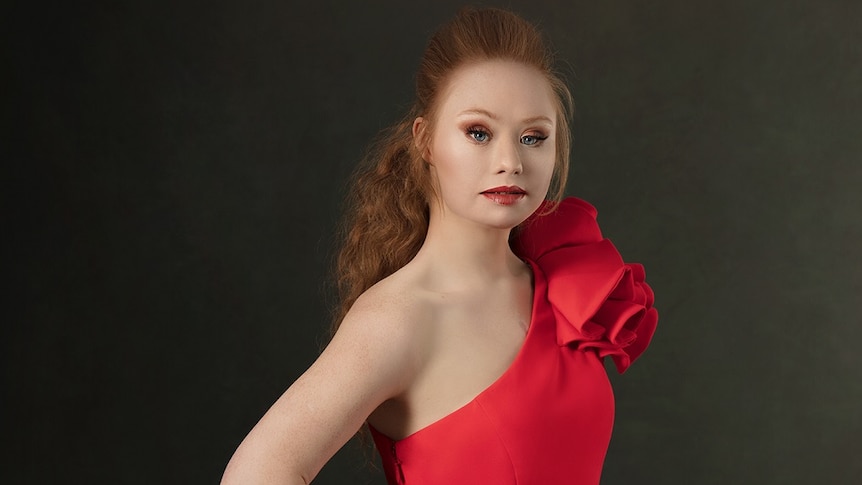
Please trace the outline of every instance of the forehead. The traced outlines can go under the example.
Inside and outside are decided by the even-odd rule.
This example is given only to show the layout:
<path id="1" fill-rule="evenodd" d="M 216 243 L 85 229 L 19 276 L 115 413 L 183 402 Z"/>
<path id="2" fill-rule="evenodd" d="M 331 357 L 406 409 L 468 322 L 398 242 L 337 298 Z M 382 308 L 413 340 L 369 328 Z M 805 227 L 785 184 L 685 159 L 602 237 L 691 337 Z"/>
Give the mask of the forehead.
<path id="1" fill-rule="evenodd" d="M 460 67 L 452 73 L 439 99 L 438 114 L 441 118 L 453 117 L 466 110 L 484 110 L 504 119 L 518 120 L 545 116 L 555 121 L 556 110 L 555 95 L 547 79 L 539 70 L 518 62 L 498 60 L 470 63 Z"/>

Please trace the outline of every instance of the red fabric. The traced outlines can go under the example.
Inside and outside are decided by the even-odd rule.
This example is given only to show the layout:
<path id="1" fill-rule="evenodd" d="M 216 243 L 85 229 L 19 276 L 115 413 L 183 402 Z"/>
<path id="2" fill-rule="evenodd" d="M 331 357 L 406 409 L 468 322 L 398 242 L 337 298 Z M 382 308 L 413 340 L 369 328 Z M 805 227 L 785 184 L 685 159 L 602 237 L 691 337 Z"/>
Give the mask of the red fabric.
<path id="1" fill-rule="evenodd" d="M 651 289 L 644 281 L 643 266 L 624 263 L 611 242 L 603 238 L 595 221 L 596 210 L 585 201 L 568 197 L 551 215 L 535 215 L 525 224 L 514 245 L 515 252 L 529 263 L 534 273 L 533 312 L 524 344 L 507 371 L 466 405 L 409 436 L 396 441 L 371 428 L 389 484 L 425 485 L 486 483 L 498 485 L 598 485 L 613 423 L 614 407 L 613 395 L 601 358 L 610 355 L 621 373 L 645 350 L 658 322 Z"/>
<path id="2" fill-rule="evenodd" d="M 573 345 L 580 349 L 595 348 L 601 357 L 611 355 L 620 374 L 646 349 L 655 330 L 658 316 L 653 306 L 654 298 L 652 290 L 645 282 L 645 272 L 642 264 L 625 264 L 611 241 L 603 238 L 596 221 L 597 210 L 584 200 L 567 197 L 552 214 L 542 216 L 534 215 L 526 224 L 516 243 L 515 251 L 520 255 L 533 260 L 543 269 L 549 280 L 548 298 L 554 308 L 557 319 L 557 340 L 559 345 Z M 545 209 L 544 205 L 536 214 L 541 214 Z"/>

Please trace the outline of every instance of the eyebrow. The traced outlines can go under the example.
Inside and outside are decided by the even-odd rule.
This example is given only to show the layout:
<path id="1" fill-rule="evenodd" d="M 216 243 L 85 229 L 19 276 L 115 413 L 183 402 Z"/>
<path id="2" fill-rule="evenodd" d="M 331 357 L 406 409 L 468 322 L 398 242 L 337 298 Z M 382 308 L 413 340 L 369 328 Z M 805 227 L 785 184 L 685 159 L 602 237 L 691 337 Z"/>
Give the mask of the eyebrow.
<path id="1" fill-rule="evenodd" d="M 494 120 L 496 120 L 499 118 L 495 114 L 483 109 L 477 108 L 468 109 L 461 112 L 456 116 L 460 117 L 466 115 L 482 115 Z M 539 121 L 543 121 L 549 124 L 553 124 L 552 120 L 545 116 L 540 115 L 522 120 L 523 123 L 531 123 Z"/>

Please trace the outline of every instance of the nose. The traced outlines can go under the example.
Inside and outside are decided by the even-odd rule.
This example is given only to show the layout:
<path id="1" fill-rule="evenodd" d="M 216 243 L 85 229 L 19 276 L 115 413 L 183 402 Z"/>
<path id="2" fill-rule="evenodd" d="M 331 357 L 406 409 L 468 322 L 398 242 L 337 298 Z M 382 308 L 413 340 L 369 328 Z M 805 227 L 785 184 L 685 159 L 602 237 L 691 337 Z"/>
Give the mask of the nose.
<path id="1" fill-rule="evenodd" d="M 518 142 L 502 141 L 497 146 L 497 152 L 495 157 L 496 163 L 496 173 L 510 173 L 514 175 L 522 174 L 523 166 Z"/>

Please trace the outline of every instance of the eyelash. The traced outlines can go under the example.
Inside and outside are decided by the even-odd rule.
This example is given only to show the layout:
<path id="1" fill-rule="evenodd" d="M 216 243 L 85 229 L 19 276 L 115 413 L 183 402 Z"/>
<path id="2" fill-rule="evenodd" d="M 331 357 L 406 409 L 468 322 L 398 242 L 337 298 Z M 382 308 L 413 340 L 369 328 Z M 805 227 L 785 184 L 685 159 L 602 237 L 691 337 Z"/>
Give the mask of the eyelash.
<path id="1" fill-rule="evenodd" d="M 481 127 L 475 126 L 467 129 L 466 132 L 469 137 L 474 141 L 478 143 L 484 143 L 484 141 L 475 139 L 477 135 L 483 135 L 487 137 L 486 142 L 490 137 L 490 133 L 485 129 Z"/>
<path id="2" fill-rule="evenodd" d="M 490 139 L 491 135 L 485 128 L 477 126 L 467 128 L 466 133 L 475 143 L 485 143 Z M 536 146 L 549 137 L 547 135 L 534 134 L 530 135 L 522 135 L 520 138 L 521 143 L 527 146 Z M 536 141 L 533 143 L 524 143 L 524 138 L 530 138 Z M 484 140 L 476 140 L 477 135 L 483 135 L 488 138 Z"/>
<path id="3" fill-rule="evenodd" d="M 531 144 L 524 143 L 525 145 L 530 146 L 535 146 L 540 144 L 549 137 L 546 135 L 523 135 L 521 138 L 521 142 L 523 143 L 525 138 L 531 138 L 535 139 L 535 142 Z"/>

